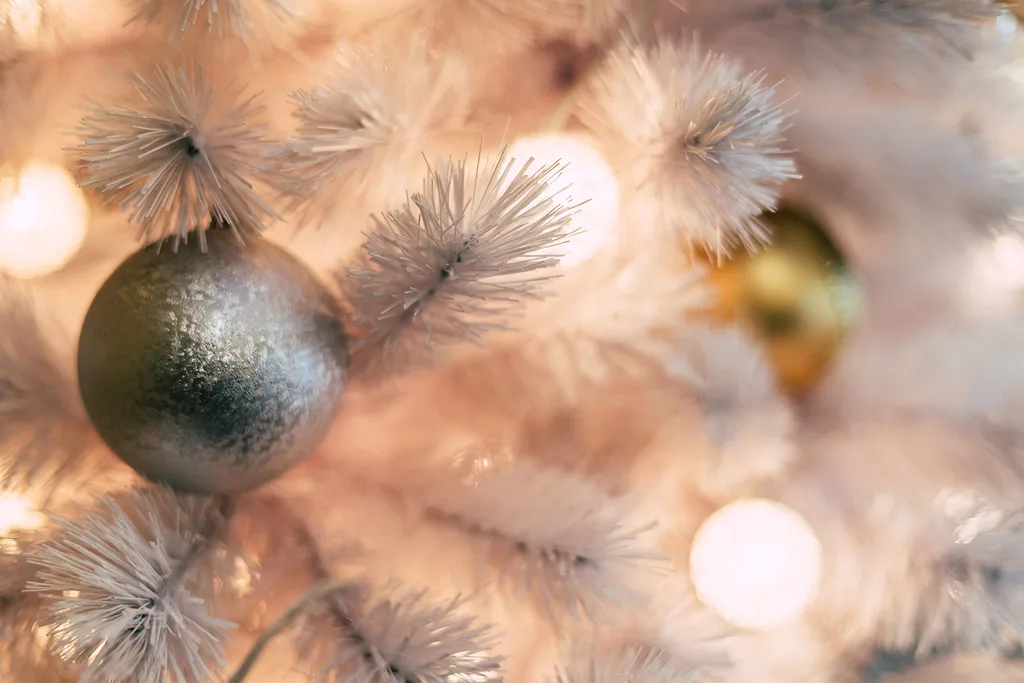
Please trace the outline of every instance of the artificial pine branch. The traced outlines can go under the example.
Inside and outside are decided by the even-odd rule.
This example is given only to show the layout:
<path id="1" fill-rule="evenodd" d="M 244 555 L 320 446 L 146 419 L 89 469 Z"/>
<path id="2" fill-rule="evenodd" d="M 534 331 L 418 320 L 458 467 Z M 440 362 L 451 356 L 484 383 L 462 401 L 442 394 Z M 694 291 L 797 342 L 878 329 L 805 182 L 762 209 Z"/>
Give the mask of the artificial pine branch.
<path id="1" fill-rule="evenodd" d="M 937 583 L 933 592 L 933 599 L 923 606 L 924 616 L 916 655 L 920 657 L 941 648 L 957 651 L 1007 653 L 1024 643 L 1024 514 L 1004 515 L 991 508 L 981 507 L 959 524 L 955 543 L 937 567 Z"/>
<path id="2" fill-rule="evenodd" d="M 26 591 L 26 587 L 36 574 L 36 568 L 28 560 L 28 555 L 31 551 L 37 535 L 29 532 L 12 532 L 0 534 L 0 680 L 21 681 L 44 680 L 65 681 L 63 673 L 41 645 L 41 630 L 38 621 L 44 613 L 44 603 L 40 596 Z"/>
<path id="3" fill-rule="evenodd" d="M 718 253 L 738 246 L 751 248 L 767 238 L 756 218 L 760 213 L 775 206 L 782 184 L 796 175 L 795 166 L 782 147 L 786 119 L 762 73 L 748 73 L 734 60 L 704 51 L 698 43 L 676 43 L 662 39 L 649 46 L 628 40 L 610 54 L 605 64 L 593 77 L 580 99 L 580 116 L 590 129 L 615 145 L 616 153 L 639 188 L 640 200 L 650 203 L 659 229 L 677 231 L 695 244 Z"/>
<path id="4" fill-rule="evenodd" d="M 356 47 L 343 47 L 337 52 L 335 69 L 328 86 L 293 93 L 299 125 L 294 139 L 288 141 L 280 151 L 282 169 L 288 179 L 282 200 L 289 211 L 295 212 L 298 225 L 320 226 L 331 219 L 344 221 L 361 220 L 366 216 L 341 213 L 354 204 L 361 208 L 391 201 L 396 176 L 400 178 L 406 169 L 415 168 L 431 135 L 447 130 L 456 130 L 467 117 L 470 90 L 464 62 L 432 55 L 423 45 L 415 42 L 409 49 L 380 45 L 368 50 Z"/>
<path id="5" fill-rule="evenodd" d="M 851 65 L 883 65 L 889 73 L 910 70 L 919 84 L 929 70 L 948 73 L 947 65 L 961 65 L 977 56 L 984 48 L 991 46 L 994 34 L 990 24 L 1004 10 L 1002 3 L 992 0 L 841 0 L 833 3 L 816 0 L 782 0 L 770 3 L 747 3 L 747 7 L 731 7 L 727 13 L 718 11 L 712 21 L 696 21 L 697 27 L 715 41 L 721 35 L 732 45 L 744 37 L 752 37 L 757 47 L 785 53 L 788 67 L 799 66 L 814 72 L 840 76 L 851 71 Z"/>
<path id="6" fill-rule="evenodd" d="M 212 223 L 230 226 L 240 237 L 261 233 L 265 220 L 278 218 L 268 204 L 261 198 L 254 184 L 262 181 L 276 187 L 276 171 L 269 159 L 271 148 L 259 119 L 264 110 L 255 97 L 230 84 L 213 84 L 202 65 L 188 63 L 181 66 L 166 63 L 131 79 L 135 97 L 115 106 L 94 105 L 92 114 L 83 119 L 80 130 L 84 142 L 78 149 L 86 184 L 129 213 L 128 222 L 138 224 L 142 240 L 173 238 L 175 248 L 195 229 L 203 245 L 206 228 Z"/>
<path id="7" fill-rule="evenodd" d="M 644 542 L 651 527 L 630 527 L 625 502 L 608 496 L 582 476 L 538 466 L 524 460 L 516 462 L 474 453 L 460 458 L 452 475 L 457 484 L 433 486 L 417 495 L 417 502 L 425 506 L 425 520 L 455 528 L 481 543 L 487 561 L 499 578 L 515 592 L 531 597 L 546 616 L 556 621 L 566 614 L 572 619 L 587 618 L 599 622 L 613 618 L 614 610 L 643 608 L 642 581 L 658 570 L 662 556 Z"/>
<path id="8" fill-rule="evenodd" d="M 184 34 L 194 27 L 198 28 L 215 37 L 220 38 L 228 36 L 245 39 L 253 33 L 254 25 L 249 5 L 260 2 L 268 10 L 281 17 L 288 17 L 287 5 L 281 0 L 133 0 L 139 9 L 130 22 L 157 23 L 168 26 L 180 34 Z"/>
<path id="9" fill-rule="evenodd" d="M 364 683 L 443 683 L 454 680 L 476 683 L 500 679 L 500 659 L 489 652 L 495 644 L 489 627 L 461 614 L 462 601 L 458 598 L 441 604 L 426 599 L 426 592 L 396 592 L 389 597 L 376 596 L 370 581 L 359 579 L 333 577 L 321 554 L 316 540 L 303 527 L 298 538 L 312 564 L 317 583 L 280 615 L 261 635 L 228 682 L 241 683 L 248 678 L 261 654 L 272 641 L 296 623 L 301 623 L 296 649 L 297 658 L 316 683 L 341 683 L 354 680 Z"/>
<path id="10" fill-rule="evenodd" d="M 0 489 L 12 487 L 46 490 L 61 477 L 84 467 L 86 450 L 95 442 L 94 434 L 79 401 L 74 380 L 58 360 L 56 352 L 38 320 L 26 290 L 0 278 Z"/>
<path id="11" fill-rule="evenodd" d="M 705 433 L 717 450 L 702 474 L 702 488 L 705 492 L 725 494 L 739 490 L 745 485 L 780 477 L 797 457 L 795 438 L 797 426 L 793 408 L 777 387 L 772 369 L 760 348 L 750 341 L 747 334 L 734 327 L 713 327 L 695 324 L 683 331 L 667 364 L 670 374 L 695 393 L 701 409 Z"/>
<path id="12" fill-rule="evenodd" d="M 413 195 L 405 207 L 383 214 L 364 246 L 367 264 L 348 270 L 340 285 L 347 291 L 353 324 L 362 332 L 355 353 L 368 368 L 381 361 L 395 370 L 433 357 L 435 346 L 459 343 L 480 343 L 487 332 L 509 329 L 509 316 L 521 310 L 523 298 L 538 297 L 541 282 L 555 276 L 548 270 L 559 261 L 549 250 L 567 241 L 573 209 L 556 200 L 555 182 L 561 166 L 551 165 L 533 171 L 530 164 L 517 164 L 502 153 L 495 162 L 487 163 L 482 156 L 468 168 L 466 161 L 444 163 L 431 170 L 420 193 Z"/>
<path id="13" fill-rule="evenodd" d="M 82 668 L 82 680 L 109 683 L 210 683 L 219 679 L 224 667 L 224 647 L 233 625 L 211 614 L 212 582 L 217 571 L 211 562 L 223 544 L 231 503 L 207 497 L 186 496 L 160 487 L 138 488 L 103 499 L 101 509 L 86 511 L 75 519 L 55 519 L 56 528 L 29 558 L 40 570 L 26 589 L 44 595 L 48 601 L 48 617 L 41 622 L 48 627 L 52 651 L 67 664 Z"/>
<path id="14" fill-rule="evenodd" d="M 581 660 L 559 670 L 554 675 L 552 683 L 693 683 L 700 679 L 698 669 L 656 648 L 640 647 L 632 647 L 619 652 L 604 653 L 588 658 L 577 658 Z"/>
<path id="15" fill-rule="evenodd" d="M 299 656 L 313 668 L 313 679 L 319 683 L 342 683 L 355 680 L 367 683 L 445 683 L 453 679 L 470 683 L 499 680 L 500 659 L 489 653 L 494 644 L 487 626 L 478 625 L 475 619 L 459 614 L 462 601 L 457 599 L 437 604 L 428 600 L 425 591 L 398 593 L 389 598 L 374 598 L 349 591 L 337 600 L 325 601 L 308 614 L 298 646 Z"/>

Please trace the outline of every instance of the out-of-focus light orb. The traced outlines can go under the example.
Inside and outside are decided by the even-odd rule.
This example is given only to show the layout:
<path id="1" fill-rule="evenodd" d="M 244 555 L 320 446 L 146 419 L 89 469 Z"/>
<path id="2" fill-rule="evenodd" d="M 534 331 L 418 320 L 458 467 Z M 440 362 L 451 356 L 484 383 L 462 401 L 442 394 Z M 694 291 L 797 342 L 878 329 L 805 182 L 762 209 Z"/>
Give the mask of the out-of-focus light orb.
<path id="1" fill-rule="evenodd" d="M 554 183 L 557 189 L 567 188 L 559 199 L 568 205 L 577 207 L 572 220 L 572 229 L 576 233 L 569 238 L 568 243 L 550 249 L 551 254 L 561 254 L 560 265 L 567 267 L 577 266 L 589 259 L 612 239 L 620 208 L 619 184 L 615 172 L 602 153 L 583 137 L 559 133 L 525 137 L 518 140 L 508 149 L 508 156 L 515 160 L 518 169 L 532 157 L 531 170 L 554 164 L 564 166 Z"/>
<path id="2" fill-rule="evenodd" d="M 14 278 L 27 279 L 44 276 L 60 270 L 81 248 L 88 230 L 89 210 L 85 196 L 67 170 L 57 165 L 33 162 L 24 167 L 18 176 L 0 177 L 0 273 Z"/>
<path id="3" fill-rule="evenodd" d="M 43 29 L 44 17 L 44 10 L 39 0 L 9 0 L 5 3 L 0 3 L 0 27 L 6 26 L 8 30 L 13 31 L 13 36 L 18 42 L 29 45 L 36 44 Z"/>
<path id="4" fill-rule="evenodd" d="M 822 570 L 822 548 L 813 530 L 799 514 L 780 503 L 761 499 L 748 499 L 729 504 L 708 517 L 696 534 L 690 553 L 690 573 L 698 598 L 728 621 L 741 628 L 752 630 L 771 630 L 797 620 L 816 595 Z"/>
<path id="5" fill-rule="evenodd" d="M 1013 300 L 1024 293 L 1024 236 L 1011 233 L 1001 235 L 977 248 L 972 255 L 969 267 L 970 286 L 963 288 L 969 303 L 980 310 L 999 311 L 1008 305 L 1012 304 Z"/>
<path id="6" fill-rule="evenodd" d="M 30 530 L 42 527 L 45 523 L 45 518 L 32 502 L 26 498 L 12 493 L 2 493 L 0 497 L 0 537 L 17 530 Z"/>

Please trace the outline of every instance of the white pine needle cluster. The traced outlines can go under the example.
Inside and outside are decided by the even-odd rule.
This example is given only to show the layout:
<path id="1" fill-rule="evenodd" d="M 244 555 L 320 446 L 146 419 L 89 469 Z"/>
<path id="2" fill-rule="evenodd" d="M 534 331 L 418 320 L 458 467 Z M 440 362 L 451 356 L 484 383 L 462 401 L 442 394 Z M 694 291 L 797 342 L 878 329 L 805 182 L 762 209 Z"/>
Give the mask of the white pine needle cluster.
<path id="1" fill-rule="evenodd" d="M 74 380 L 59 361 L 57 354 L 36 316 L 31 300 L 24 291 L 0 278 L 0 488 L 13 485 L 45 487 L 51 480 L 83 464 L 84 451 L 92 441 L 93 433 L 78 399 Z"/>
<path id="2" fill-rule="evenodd" d="M 26 677 L 38 674 L 37 667 L 45 666 L 45 653 L 38 643 L 38 627 L 35 623 L 40 613 L 40 602 L 37 596 L 23 592 L 36 570 L 27 560 L 26 551 L 30 549 L 34 534 L 22 533 L 0 533 L 0 680 L 33 680 Z"/>
<path id="3" fill-rule="evenodd" d="M 596 73 L 581 103 L 581 117 L 591 130 L 616 145 L 617 155 L 631 172 L 639 195 L 636 201 L 650 204 L 658 214 L 653 217 L 662 231 L 673 230 L 700 246 L 720 253 L 736 246 L 753 247 L 767 237 L 757 215 L 775 206 L 782 183 L 796 176 L 794 162 L 783 150 L 784 112 L 773 100 L 774 89 L 766 85 L 763 73 L 746 73 L 741 66 L 725 57 L 704 51 L 698 43 L 678 44 L 662 39 L 650 48 L 629 42 L 611 54 L 600 72 Z"/>
<path id="4" fill-rule="evenodd" d="M 41 622 L 48 627 L 52 650 L 68 665 L 82 667 L 81 680 L 109 683 L 209 683 L 220 679 L 224 666 L 223 646 L 233 626 L 210 613 L 212 568 L 204 562 L 225 522 L 213 499 L 180 495 L 161 488 L 136 488 L 123 495 L 105 498 L 100 509 L 88 511 L 75 519 L 55 519 L 58 530 L 33 553 L 31 560 L 40 570 L 28 589 L 45 595 L 49 602 L 49 616 Z"/>
<path id="5" fill-rule="evenodd" d="M 889 75 L 911 73 L 914 78 L 907 83 L 917 83 L 936 73 L 949 74 L 947 65 L 959 65 L 976 57 L 981 50 L 993 44 L 995 33 L 991 24 L 1003 9 L 1000 3 L 989 0 L 844 0 L 837 2 L 822 2 L 818 0 L 786 0 L 778 3 L 747 3 L 747 7 L 730 7 L 727 13 L 718 10 L 710 22 L 697 22 L 699 28 L 710 35 L 722 34 L 722 47 L 735 48 L 738 54 L 758 54 L 762 61 L 776 61 L 787 66 L 792 73 L 798 67 L 811 74 L 850 78 L 852 64 L 862 68 L 883 65 Z"/>
<path id="6" fill-rule="evenodd" d="M 406 6 L 400 14 L 397 27 L 425 29 L 431 43 L 456 52 L 468 53 L 513 51 L 525 48 L 538 39 L 564 40 L 571 43 L 586 44 L 605 38 L 625 12 L 628 3 L 623 0 L 464 0 L 405 0 Z"/>
<path id="7" fill-rule="evenodd" d="M 479 458 L 463 460 L 470 474 L 456 487 L 438 487 L 423 494 L 428 519 L 458 528 L 480 540 L 486 549 L 485 559 L 512 590 L 530 596 L 549 618 L 557 619 L 563 614 L 573 618 L 599 619 L 612 614 L 614 610 L 640 608 L 643 598 L 639 590 L 642 580 L 659 569 L 660 554 L 645 544 L 645 535 L 651 528 L 629 528 L 624 504 L 605 494 L 584 477 L 523 462 L 513 464 Z"/>
<path id="8" fill-rule="evenodd" d="M 752 343 L 743 332 L 733 327 L 717 328 L 693 325 L 680 338 L 669 366 L 670 372 L 695 392 L 703 416 L 705 433 L 717 450 L 716 457 L 708 465 L 703 478 L 704 491 L 725 492 L 738 490 L 740 486 L 781 476 L 797 456 L 794 440 L 797 426 L 793 409 L 777 388 L 772 370 L 761 350 Z"/>
<path id="9" fill-rule="evenodd" d="M 364 333 L 359 342 L 360 351 L 373 353 L 395 369 L 432 356 L 435 346 L 467 342 L 479 343 L 487 332 L 509 328 L 509 316 L 521 310 L 524 299 L 535 297 L 542 282 L 554 276 L 549 269 L 559 261 L 546 250 L 566 242 L 573 209 L 558 200 L 553 184 L 561 167 L 554 165 L 532 170 L 529 164 L 518 164 L 502 155 L 491 165 L 481 158 L 469 170 L 465 161 L 443 164 L 431 170 L 421 193 L 414 194 L 403 208 L 383 214 L 365 245 L 367 265 L 349 270 L 340 284 L 348 292 L 354 325 Z"/>
<path id="10" fill-rule="evenodd" d="M 407 593 L 388 599 L 372 600 L 364 595 L 350 595 L 328 600 L 309 615 L 300 636 L 299 656 L 310 668 L 315 683 L 453 683 L 480 683 L 499 679 L 500 660 L 490 652 L 494 642 L 488 628 L 477 624 L 473 618 L 459 614 L 460 602 L 432 603 L 421 593 Z"/>
<path id="11" fill-rule="evenodd" d="M 553 678 L 553 683 L 695 683 L 699 678 L 697 669 L 688 664 L 660 650 L 652 648 L 632 647 L 623 651 L 597 655 L 589 658 L 576 657 L 579 661 L 559 670 Z"/>
<path id="12" fill-rule="evenodd" d="M 917 652 L 919 657 L 937 649 L 952 647 L 962 651 L 994 651 L 1007 653 L 1024 644 L 1024 518 L 1019 514 L 998 520 L 996 511 L 982 508 L 959 525 L 957 543 L 942 561 L 939 574 L 941 580 L 936 592 L 936 602 L 924 606 L 932 611 L 924 626 Z"/>
<path id="13" fill-rule="evenodd" d="M 264 5 L 265 9 L 283 17 L 287 16 L 286 5 L 280 0 L 135 0 L 138 7 L 137 13 L 131 20 L 170 26 L 181 34 L 187 33 L 191 28 L 198 28 L 216 37 L 230 36 L 243 39 L 250 35 L 255 27 L 249 5 L 256 3 Z"/>
<path id="14" fill-rule="evenodd" d="M 104 195 L 106 200 L 129 212 L 129 222 L 137 224 L 145 241 L 174 237 L 174 245 L 198 228 L 201 241 L 211 222 L 228 226 L 242 236 L 260 233 L 266 220 L 277 216 L 260 196 L 254 183 L 269 180 L 275 175 L 268 160 L 270 148 L 258 119 L 263 111 L 254 98 L 231 86 L 214 85 L 203 66 L 191 64 L 180 66 L 166 64 L 132 78 L 135 98 L 115 107 L 95 106 L 93 113 L 82 120 L 83 143 L 79 150 L 87 185 Z"/>
<path id="15" fill-rule="evenodd" d="M 321 225 L 333 218 L 348 220 L 363 218 L 338 213 L 354 202 L 361 207 L 389 200 L 389 189 L 397 175 L 419 161 L 424 142 L 434 132 L 455 129 L 466 119 L 468 90 L 464 65 L 459 60 L 433 58 L 423 45 L 417 43 L 405 51 L 383 46 L 370 50 L 348 47 L 339 49 L 334 75 L 327 86 L 293 94 L 300 123 L 295 137 L 282 147 L 282 169 L 287 179 L 284 200 L 288 208 L 296 212 L 299 224 Z"/>

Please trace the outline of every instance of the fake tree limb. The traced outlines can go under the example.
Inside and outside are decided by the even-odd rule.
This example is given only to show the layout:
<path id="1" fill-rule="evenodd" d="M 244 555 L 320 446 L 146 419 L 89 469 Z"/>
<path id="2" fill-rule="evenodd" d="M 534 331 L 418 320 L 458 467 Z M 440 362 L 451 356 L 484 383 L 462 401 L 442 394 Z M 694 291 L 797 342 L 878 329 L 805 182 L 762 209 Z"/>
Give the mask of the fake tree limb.
<path id="1" fill-rule="evenodd" d="M 353 586 L 353 582 L 348 579 L 326 579 L 315 584 L 272 623 L 260 636 L 249 651 L 242 663 L 228 680 L 228 683 L 243 683 L 255 665 L 265 648 L 279 635 L 291 626 L 309 609 L 335 593 Z"/>

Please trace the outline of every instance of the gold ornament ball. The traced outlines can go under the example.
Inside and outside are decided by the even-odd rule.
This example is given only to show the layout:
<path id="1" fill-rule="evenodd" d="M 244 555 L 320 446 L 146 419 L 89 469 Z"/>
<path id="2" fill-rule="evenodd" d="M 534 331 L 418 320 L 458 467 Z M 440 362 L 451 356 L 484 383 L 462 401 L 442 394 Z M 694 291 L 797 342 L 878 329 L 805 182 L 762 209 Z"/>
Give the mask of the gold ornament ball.
<path id="1" fill-rule="evenodd" d="M 114 453 L 143 476 L 189 493 L 224 494 L 250 489 L 277 477 L 307 455 L 325 435 L 346 386 L 348 357 L 347 338 L 335 298 L 307 267 L 278 246 L 261 239 L 248 240 L 244 246 L 230 230 L 219 228 L 206 232 L 207 251 L 194 238 L 177 251 L 150 245 L 125 260 L 101 287 L 89 309 L 82 328 L 78 353 L 78 373 L 81 394 L 91 422 Z"/>
<path id="2" fill-rule="evenodd" d="M 841 254 L 819 223 L 811 214 L 795 208 L 783 207 L 762 217 L 770 232 L 772 242 L 760 252 L 741 255 L 712 272 L 711 281 L 716 291 L 720 317 L 740 322 L 761 342 L 782 387 L 792 392 L 801 392 L 815 385 L 828 369 L 842 345 L 855 319 L 858 307 L 858 291 Z"/>

